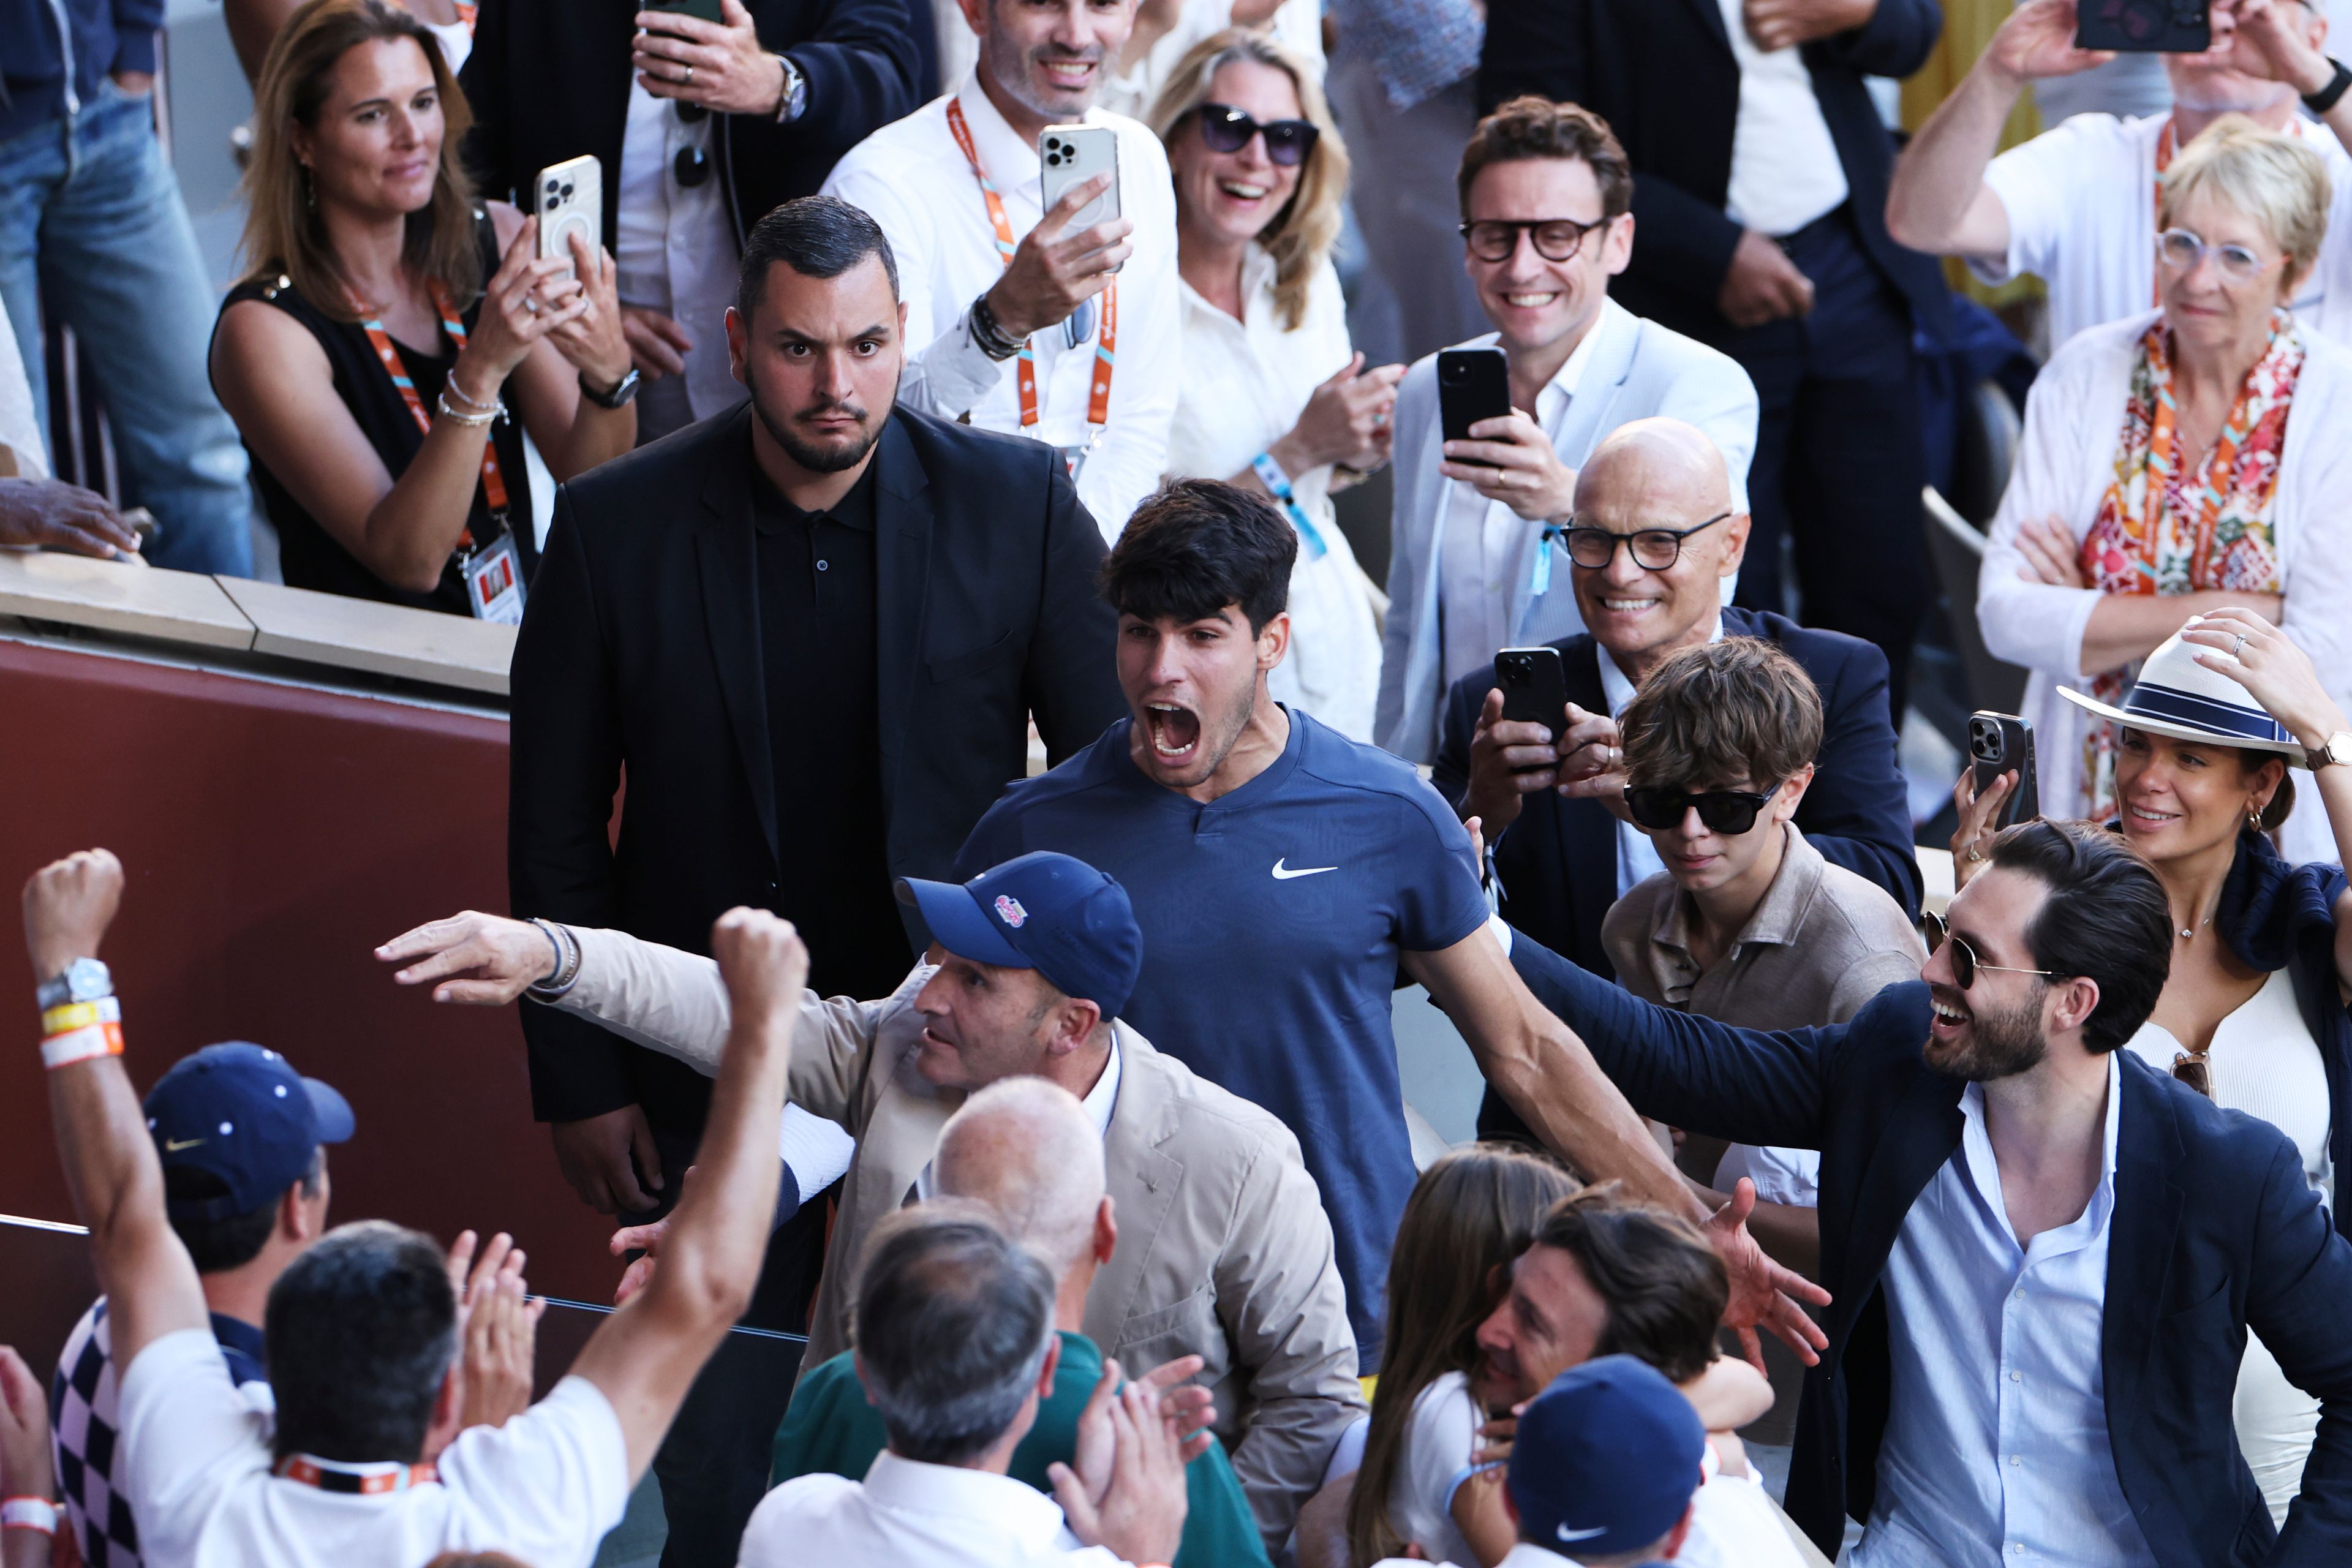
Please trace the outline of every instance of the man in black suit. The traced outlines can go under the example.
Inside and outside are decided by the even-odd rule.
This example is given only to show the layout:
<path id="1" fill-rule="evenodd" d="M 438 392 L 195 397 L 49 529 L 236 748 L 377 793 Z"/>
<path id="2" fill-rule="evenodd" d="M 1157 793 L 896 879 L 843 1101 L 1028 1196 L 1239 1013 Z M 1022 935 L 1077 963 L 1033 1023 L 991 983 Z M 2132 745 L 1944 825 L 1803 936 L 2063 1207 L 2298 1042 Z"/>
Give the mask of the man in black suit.
<path id="1" fill-rule="evenodd" d="M 797 923 L 811 948 L 812 984 L 831 994 L 888 995 L 918 952 L 891 892 L 896 877 L 946 878 L 960 844 L 1007 780 L 1023 773 L 1031 714 L 1056 761 L 1091 741 L 1125 710 L 1113 671 L 1113 617 L 1093 589 L 1105 548 L 1053 450 L 893 408 L 903 350 L 894 262 L 879 227 L 847 203 L 815 196 L 784 205 L 751 230 L 728 338 L 751 403 L 595 470 L 562 489 L 513 661 L 509 871 L 515 914 L 615 929 L 701 952 L 715 915 L 736 904 L 768 908 Z M 551 1008 L 525 1016 L 536 1115 L 551 1122 L 566 1178 L 599 1210 L 644 1209 L 675 1194 L 702 1127 L 709 1080 Z M 674 1562 L 727 1561 L 763 1488 L 767 1447 L 791 1388 L 771 1342 L 737 1339 L 712 1362 L 658 1463 L 673 1528 L 704 1543 Z M 775 1245 L 750 1322 L 797 1330 L 814 1259 L 789 1225 Z M 625 770 L 625 794 L 616 841 L 606 831 Z"/>
<path id="2" fill-rule="evenodd" d="M 1624 768 L 1615 721 L 1649 671 L 1675 652 L 1731 635 L 1771 640 L 1806 669 L 1822 693 L 1825 725 L 1816 774 L 1793 821 L 1824 858 L 1884 887 L 1906 910 L 1916 913 L 1922 889 L 1885 695 L 1885 663 L 1874 647 L 1838 633 L 1806 630 L 1779 616 L 1721 606 L 1721 581 L 1743 571 L 1749 519 L 1733 510 L 1722 454 L 1694 426 L 1657 417 L 1622 426 L 1596 449 L 1579 475 L 1569 548 L 1573 592 L 1588 631 L 1557 642 L 1570 706 L 1557 727 L 1503 721 L 1504 698 L 1491 666 L 1455 683 L 1444 707 L 1433 784 L 1464 816 L 1481 818 L 1507 921 L 1598 974 L 1613 974 L 1601 938 L 1603 919 L 1620 894 L 1663 867 L 1651 842 L 1623 815 Z M 1484 1135 L 1526 1138 L 1524 1126 L 1491 1091 L 1479 1118 Z M 1607 564 L 1589 567 L 1578 556 L 1605 551 Z"/>
<path id="3" fill-rule="evenodd" d="M 2229 1112 L 2120 1047 L 2149 1015 L 2168 976 L 2175 928 L 2161 884 L 2121 837 L 2089 826 L 2033 822 L 2008 830 L 1949 911 L 1950 934 L 1916 982 L 1890 986 L 1846 1025 L 1784 1032 L 1740 1030 L 1644 1003 L 1521 938 L 1512 958 L 1536 994 L 1572 1026 L 1638 1110 L 1738 1142 L 1819 1149 L 1825 1352 L 1807 1373 L 1786 1507 L 1823 1552 L 1836 1554 L 1847 1515 L 1867 1521 L 1857 1566 L 2022 1560 L 2234 1568 L 2352 1562 L 2352 1338 L 2343 1331 L 2343 1301 L 2352 1298 L 2352 1247 L 2335 1234 L 2293 1143 L 2267 1122 Z M 2277 1532 L 2232 1429 L 2233 1394 L 2250 1329 L 2322 1408 L 2317 1436 L 2283 1532 Z"/>
<path id="4" fill-rule="evenodd" d="M 1933 0 L 1492 0 L 1479 80 L 1482 109 L 1525 91 L 1579 103 L 1610 121 L 1633 164 L 1638 245 L 1612 292 L 1627 309 L 1727 352 L 1750 373 L 1763 409 L 1748 481 L 1757 536 L 1739 584 L 1742 605 L 1783 610 L 1780 539 L 1791 533 L 1805 620 L 1875 642 L 1888 660 L 1892 711 L 1901 713 L 1911 641 L 1931 595 L 1918 511 L 1926 471 L 1916 384 L 1914 330 L 1942 335 L 1949 306 L 1937 262 L 1892 242 L 1883 219 L 1895 149 L 1865 87 L 1865 74 L 1906 78 L 1925 62 L 1941 32 L 1942 8 Z"/>
<path id="5" fill-rule="evenodd" d="M 625 327 L 645 389 L 639 406 L 639 444 L 732 406 L 742 395 L 731 383 L 722 320 L 745 234 L 777 204 L 817 192 L 840 155 L 874 131 L 916 109 L 920 60 L 908 0 L 721 0 L 721 21 L 641 8 L 636 0 L 483 0 L 461 80 L 475 121 L 465 145 L 467 163 L 484 192 L 512 198 L 526 215 L 537 210 L 539 170 L 588 153 L 601 162 L 604 244 L 616 258 Z"/>

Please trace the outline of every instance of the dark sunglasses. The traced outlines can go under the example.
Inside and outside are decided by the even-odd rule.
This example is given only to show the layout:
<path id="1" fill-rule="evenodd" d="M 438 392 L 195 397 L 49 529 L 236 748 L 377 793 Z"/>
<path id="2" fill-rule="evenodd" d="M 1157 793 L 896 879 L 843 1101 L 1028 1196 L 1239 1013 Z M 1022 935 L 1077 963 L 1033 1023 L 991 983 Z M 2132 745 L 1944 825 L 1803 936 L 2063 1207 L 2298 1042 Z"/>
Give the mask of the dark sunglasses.
<path id="1" fill-rule="evenodd" d="M 1646 571 L 1664 572 L 1675 566 L 1685 540 L 1727 519 L 1734 514 L 1727 510 L 1684 530 L 1645 529 L 1626 534 L 1587 525 L 1572 525 L 1559 531 L 1572 563 L 1590 570 L 1605 570 L 1611 565 L 1621 544 L 1627 548 L 1636 564 Z"/>
<path id="2" fill-rule="evenodd" d="M 1267 158 L 1277 166 L 1295 167 L 1303 163 L 1315 145 L 1320 132 L 1316 125 L 1303 119 L 1289 119 L 1261 122 L 1239 108 L 1217 103 L 1202 103 L 1195 111 L 1203 142 L 1213 152 L 1228 154 L 1241 153 L 1254 137 L 1263 133 Z"/>
<path id="3" fill-rule="evenodd" d="M 2172 1076 L 2200 1095 L 2210 1099 L 2212 1092 L 2208 1058 L 2205 1052 L 2178 1051 L 2171 1068 Z"/>
<path id="4" fill-rule="evenodd" d="M 1538 256 L 1552 262 L 1566 262 L 1576 257 L 1585 235 L 1612 221 L 1606 217 L 1590 222 L 1566 219 L 1526 220 L 1484 220 L 1464 223 L 1458 227 L 1472 255 L 1482 261 L 1496 263 L 1508 261 L 1517 249 L 1518 237 L 1523 230 L 1530 235 Z"/>
<path id="5" fill-rule="evenodd" d="M 1728 836 L 1743 835 L 1753 828 L 1759 812 L 1772 800 L 1774 792 L 1717 791 L 1696 793 L 1660 787 L 1628 787 L 1622 792 L 1629 814 L 1637 826 L 1654 831 L 1669 831 L 1680 826 L 1686 812 L 1696 810 L 1703 825 L 1713 833 Z"/>
<path id="6" fill-rule="evenodd" d="M 1983 963 L 1967 941 L 1951 931 L 1942 917 L 1930 910 L 1923 914 L 1921 922 L 1927 948 L 1931 955 L 1948 944 L 1952 950 L 1952 966 L 1958 987 L 1963 990 L 1970 989 L 1979 971 L 2022 973 L 2047 978 L 2055 977 L 2055 972 Z"/>

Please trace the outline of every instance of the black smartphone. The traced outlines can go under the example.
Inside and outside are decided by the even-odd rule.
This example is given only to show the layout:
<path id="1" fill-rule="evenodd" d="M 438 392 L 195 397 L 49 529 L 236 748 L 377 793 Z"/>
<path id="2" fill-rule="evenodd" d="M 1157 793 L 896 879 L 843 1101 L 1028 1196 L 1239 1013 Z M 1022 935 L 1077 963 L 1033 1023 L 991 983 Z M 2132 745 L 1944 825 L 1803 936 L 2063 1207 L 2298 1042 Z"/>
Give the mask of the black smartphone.
<path id="1" fill-rule="evenodd" d="M 722 23 L 720 0 L 642 0 L 643 8 L 649 11 L 671 12 L 692 16 L 717 24 Z"/>
<path id="2" fill-rule="evenodd" d="M 1497 681 L 1504 697 L 1502 718 L 1505 721 L 1540 723 L 1557 739 L 1565 728 L 1567 700 L 1562 660 L 1557 649 L 1548 647 L 1501 649 L 1495 658 Z M 1544 764 L 1515 772 L 1539 772 Z"/>
<path id="3" fill-rule="evenodd" d="M 1438 355 L 1437 374 L 1443 440 L 1449 441 L 1471 439 L 1470 427 L 1482 420 L 1507 416 L 1511 411 L 1507 365 L 1504 353 L 1497 347 L 1442 351 Z"/>
<path id="4" fill-rule="evenodd" d="M 2019 774 L 2018 785 L 2001 807 L 1992 826 L 1997 830 L 2041 816 L 2032 725 L 2015 715 L 1979 710 L 1969 720 L 1969 744 L 1975 777 L 1975 790 L 1980 795 L 2004 773 L 2013 771 Z"/>
<path id="5" fill-rule="evenodd" d="M 2137 53 L 2200 53 L 2211 44 L 2210 0 L 2078 0 L 2076 45 L 2081 48 Z"/>

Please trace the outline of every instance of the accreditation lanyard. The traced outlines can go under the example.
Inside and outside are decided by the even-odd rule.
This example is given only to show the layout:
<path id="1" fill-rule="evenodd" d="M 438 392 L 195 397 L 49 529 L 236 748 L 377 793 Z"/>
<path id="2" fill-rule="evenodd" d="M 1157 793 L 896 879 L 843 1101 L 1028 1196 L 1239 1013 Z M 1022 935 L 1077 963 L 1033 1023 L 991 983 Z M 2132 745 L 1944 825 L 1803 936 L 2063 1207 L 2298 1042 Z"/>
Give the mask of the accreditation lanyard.
<path id="1" fill-rule="evenodd" d="M 1087 415 L 1088 438 L 1084 447 L 1063 450 L 1073 479 L 1107 426 L 1115 361 L 1117 279 L 1108 284 L 1102 296 L 1102 314 L 1092 374 Z M 1009 268 L 1017 246 L 1002 198 L 982 165 L 958 98 L 950 98 L 946 111 L 950 130 L 976 177 L 993 231 L 1001 265 Z M 1025 430 L 1039 424 L 1040 417 L 1034 352 L 1031 341 L 1024 339 L 1015 359 L 1020 425 Z"/>
<path id="2" fill-rule="evenodd" d="M 479 5 L 465 0 L 457 0 L 455 9 L 458 19 L 467 29 L 469 38 L 474 35 Z"/>
<path id="3" fill-rule="evenodd" d="M 434 424 L 388 332 L 379 319 L 370 318 L 360 322 L 376 353 L 420 431 L 429 436 Z M 481 485 L 493 521 L 503 531 L 507 523 L 509 508 L 508 493 L 497 456 L 496 444 L 486 429 L 481 465 Z M 429 285 L 445 330 L 460 353 L 466 345 L 467 332 L 445 285 L 436 279 Z M 472 552 L 477 544 L 469 527 L 459 535 L 458 549 L 461 554 Z"/>
<path id="4" fill-rule="evenodd" d="M 357 1464 L 323 1459 L 309 1455 L 289 1455 L 274 1468 L 278 1477 L 329 1492 L 372 1496 L 402 1491 L 437 1480 L 436 1467 L 431 1463 L 404 1464 L 397 1462 Z"/>

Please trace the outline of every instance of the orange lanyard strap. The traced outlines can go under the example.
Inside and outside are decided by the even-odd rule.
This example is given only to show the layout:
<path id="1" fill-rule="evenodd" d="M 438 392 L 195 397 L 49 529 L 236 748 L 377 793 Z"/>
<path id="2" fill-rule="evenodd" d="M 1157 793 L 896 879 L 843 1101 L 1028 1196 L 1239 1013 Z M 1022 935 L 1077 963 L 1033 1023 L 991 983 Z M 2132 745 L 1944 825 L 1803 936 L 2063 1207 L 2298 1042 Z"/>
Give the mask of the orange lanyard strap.
<path id="1" fill-rule="evenodd" d="M 438 1479 L 436 1466 L 429 1462 L 411 1465 L 391 1462 L 370 1464 L 345 1464 L 297 1454 L 281 1459 L 274 1471 L 278 1477 L 330 1492 L 354 1495 L 378 1495 L 404 1490 Z"/>
<path id="2" fill-rule="evenodd" d="M 479 6 L 466 0 L 457 0 L 455 8 L 458 19 L 466 28 L 470 38 L 474 33 Z"/>
<path id="3" fill-rule="evenodd" d="M 2152 234 L 2160 235 L 2163 195 L 2163 178 L 2177 151 L 2177 133 L 2174 122 L 2168 118 L 2157 146 L 2152 196 Z M 2152 271 L 2152 303 L 2159 307 L 2163 304 L 2161 271 L 2156 267 L 2153 244 L 2150 257 Z"/>
<path id="4" fill-rule="evenodd" d="M 360 322 L 378 357 L 421 432 L 429 435 L 434 425 L 396 348 L 379 319 L 370 318 Z M 481 486 L 493 520 L 503 529 L 509 510 L 509 496 L 497 457 L 495 441 L 486 429 L 481 466 Z M 444 328 L 460 353 L 465 346 L 467 334 L 445 285 L 436 279 L 429 284 Z M 469 527 L 461 532 L 458 547 L 463 552 L 476 545 Z"/>
<path id="5" fill-rule="evenodd" d="M 1017 246 L 1001 195 L 983 170 L 958 98 L 949 99 L 946 113 L 950 132 L 970 163 L 983 197 L 1002 266 L 1009 268 Z M 1115 361 L 1117 279 L 1106 286 L 1102 300 L 1102 315 L 1090 387 L 1087 421 L 1097 440 L 1108 422 Z M 1038 425 L 1040 416 L 1034 353 L 1031 341 L 1024 339 L 1015 360 L 1020 412 L 1019 424 L 1025 429 Z"/>

